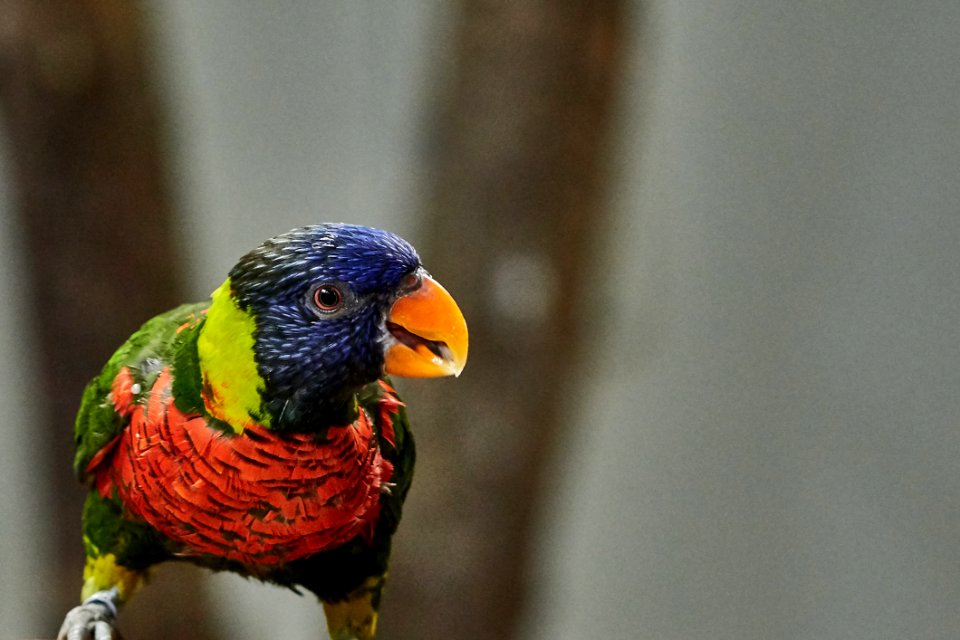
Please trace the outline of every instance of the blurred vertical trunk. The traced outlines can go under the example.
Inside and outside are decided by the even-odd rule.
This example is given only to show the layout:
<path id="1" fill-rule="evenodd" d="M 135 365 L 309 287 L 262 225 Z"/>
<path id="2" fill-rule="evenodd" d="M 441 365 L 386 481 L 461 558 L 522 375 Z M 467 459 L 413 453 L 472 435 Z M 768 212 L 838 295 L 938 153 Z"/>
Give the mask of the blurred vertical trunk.
<path id="1" fill-rule="evenodd" d="M 0 0 L 0 94 L 17 203 L 27 238 L 36 334 L 40 342 L 42 386 L 31 400 L 39 407 L 35 435 L 48 446 L 46 465 L 37 472 L 48 476 L 53 493 L 36 498 L 52 502 L 59 521 L 53 529 L 56 556 L 48 559 L 63 569 L 57 584 L 39 586 L 34 592 L 47 599 L 48 633 L 54 634 L 66 610 L 77 603 L 83 563 L 80 530 L 80 510 L 83 493 L 71 471 L 73 418 L 83 387 L 120 343 L 146 318 L 179 302 L 181 282 L 162 155 L 158 108 L 145 57 L 144 33 L 137 5 L 119 0 Z M 169 637 L 208 638 L 195 614 L 203 607 L 202 598 L 167 579 L 141 596 L 162 606 L 141 606 L 136 599 L 120 625 L 138 639 Z M 177 615 L 163 616 L 175 607 Z"/>
<path id="2" fill-rule="evenodd" d="M 620 73 L 625 3 L 614 0 L 467 0 L 462 3 L 453 74 L 436 123 L 434 186 L 422 246 L 425 263 L 460 300 L 471 329 L 471 359 L 461 380 L 404 388 L 412 409 L 419 451 L 417 479 L 397 545 L 392 582 L 385 600 L 383 638 L 504 639 L 512 635 L 528 589 L 525 562 L 541 495 L 552 484 L 544 476 L 546 455 L 567 427 L 561 408 L 576 391 L 569 385 L 587 312 L 577 302 L 590 283 L 584 280 L 585 266 L 595 259 L 594 233 L 602 226 L 611 108 Z"/>

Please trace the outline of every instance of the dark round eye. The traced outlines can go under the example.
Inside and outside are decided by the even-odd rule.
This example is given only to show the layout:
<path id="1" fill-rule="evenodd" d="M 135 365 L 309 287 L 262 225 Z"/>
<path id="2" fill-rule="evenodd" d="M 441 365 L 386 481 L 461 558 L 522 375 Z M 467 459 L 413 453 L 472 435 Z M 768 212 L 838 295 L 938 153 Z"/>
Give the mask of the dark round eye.
<path id="1" fill-rule="evenodd" d="M 407 293 L 418 289 L 422 284 L 422 276 L 419 270 L 404 276 L 400 284 L 400 288 L 403 293 Z"/>
<path id="2" fill-rule="evenodd" d="M 319 311 L 326 313 L 331 313 L 340 309 L 344 302 L 344 297 L 340 289 L 336 286 L 328 284 L 324 284 L 315 289 L 313 295 L 313 300 L 314 304 Z"/>

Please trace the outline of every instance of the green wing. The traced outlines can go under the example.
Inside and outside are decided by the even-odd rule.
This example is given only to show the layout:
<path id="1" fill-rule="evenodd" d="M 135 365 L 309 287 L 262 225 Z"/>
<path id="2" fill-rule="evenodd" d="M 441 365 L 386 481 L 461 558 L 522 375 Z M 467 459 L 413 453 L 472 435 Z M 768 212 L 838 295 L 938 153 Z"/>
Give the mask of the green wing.
<path id="1" fill-rule="evenodd" d="M 88 476 L 86 469 L 92 458 L 123 431 L 128 420 L 116 412 L 110 398 L 111 387 L 118 373 L 125 367 L 129 368 L 145 393 L 149 390 L 156 377 L 164 367 L 172 365 L 178 356 L 195 336 L 196 332 L 192 326 L 188 330 L 178 331 L 185 325 L 191 325 L 193 320 L 199 320 L 208 303 L 197 303 L 178 307 L 148 321 L 115 352 L 99 375 L 86 386 L 76 419 L 74 432 L 76 448 L 74 468 L 79 478 L 84 481 Z"/>

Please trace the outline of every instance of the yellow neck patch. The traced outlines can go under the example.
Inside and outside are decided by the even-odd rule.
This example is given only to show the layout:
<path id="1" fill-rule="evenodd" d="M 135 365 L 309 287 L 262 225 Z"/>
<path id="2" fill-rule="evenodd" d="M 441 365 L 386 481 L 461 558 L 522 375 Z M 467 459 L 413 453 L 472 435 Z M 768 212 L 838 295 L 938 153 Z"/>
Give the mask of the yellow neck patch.
<path id="1" fill-rule="evenodd" d="M 258 372 L 254 354 L 254 343 L 255 321 L 251 316 L 239 308 L 230 294 L 231 284 L 228 278 L 212 295 L 212 300 L 198 339 L 198 353 L 204 381 L 204 400 L 208 413 L 230 425 L 238 434 L 248 425 L 257 423 L 269 427 L 269 417 L 261 409 L 261 393 L 264 383 Z"/>

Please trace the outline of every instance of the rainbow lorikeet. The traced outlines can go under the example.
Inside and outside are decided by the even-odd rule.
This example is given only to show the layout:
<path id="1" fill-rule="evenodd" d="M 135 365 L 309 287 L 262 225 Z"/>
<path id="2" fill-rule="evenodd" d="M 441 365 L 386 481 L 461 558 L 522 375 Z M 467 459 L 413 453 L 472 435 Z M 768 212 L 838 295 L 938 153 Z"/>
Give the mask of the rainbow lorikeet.
<path id="1" fill-rule="evenodd" d="M 296 229 L 269 240 L 240 259 L 208 302 L 181 306 L 146 322 L 113 356 L 85 390 L 75 427 L 77 473 L 91 485 L 83 510 L 83 537 L 86 555 L 81 605 L 68 612 L 59 639 L 112 638 L 118 609 L 142 585 L 150 568 L 166 560 L 180 560 L 313 592 L 322 602 L 333 639 L 373 639 L 390 546 L 413 475 L 414 448 L 403 405 L 386 375 L 417 377 L 459 375 L 466 361 L 468 340 L 464 318 L 450 295 L 426 273 L 415 250 L 401 238 L 382 230 L 343 224 L 323 224 Z"/>

